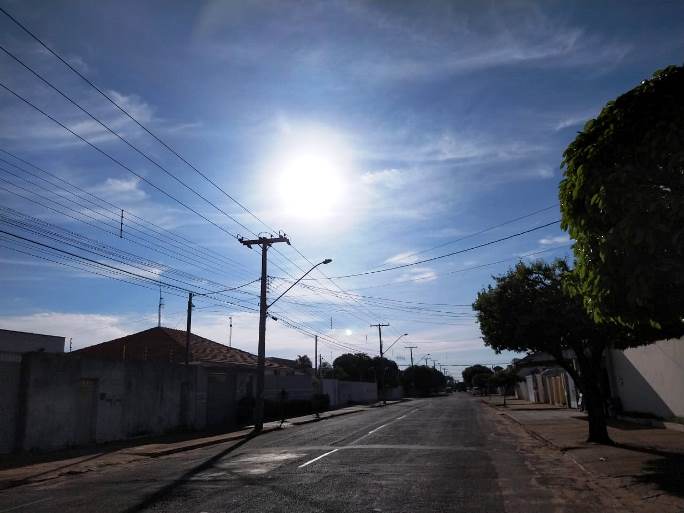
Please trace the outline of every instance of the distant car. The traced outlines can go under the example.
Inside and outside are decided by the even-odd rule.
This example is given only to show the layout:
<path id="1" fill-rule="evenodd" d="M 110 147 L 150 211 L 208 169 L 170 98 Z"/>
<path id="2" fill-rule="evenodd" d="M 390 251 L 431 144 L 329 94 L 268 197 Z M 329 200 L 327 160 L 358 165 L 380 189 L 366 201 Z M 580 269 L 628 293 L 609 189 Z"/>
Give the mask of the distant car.
<path id="1" fill-rule="evenodd" d="M 473 387 L 471 390 L 471 392 L 472 394 L 477 396 L 482 395 L 482 390 L 478 387 Z"/>

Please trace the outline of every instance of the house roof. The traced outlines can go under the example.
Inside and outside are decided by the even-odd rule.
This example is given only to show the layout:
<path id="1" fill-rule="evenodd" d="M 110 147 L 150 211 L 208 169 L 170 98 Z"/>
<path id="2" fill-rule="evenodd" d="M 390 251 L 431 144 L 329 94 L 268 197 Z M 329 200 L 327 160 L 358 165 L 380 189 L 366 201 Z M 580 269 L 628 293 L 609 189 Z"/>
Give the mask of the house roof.
<path id="1" fill-rule="evenodd" d="M 179 330 L 163 327 L 155 327 L 150 329 L 105 342 L 80 349 L 74 352 L 79 354 L 119 360 L 140 360 L 165 361 L 181 363 L 185 361 L 186 331 Z M 198 335 L 191 333 L 190 344 L 190 363 L 204 363 L 220 365 L 238 365 L 252 367 L 257 367 L 257 356 L 245 351 L 224 345 Z M 266 359 L 266 368 L 284 368 L 282 364 Z"/>

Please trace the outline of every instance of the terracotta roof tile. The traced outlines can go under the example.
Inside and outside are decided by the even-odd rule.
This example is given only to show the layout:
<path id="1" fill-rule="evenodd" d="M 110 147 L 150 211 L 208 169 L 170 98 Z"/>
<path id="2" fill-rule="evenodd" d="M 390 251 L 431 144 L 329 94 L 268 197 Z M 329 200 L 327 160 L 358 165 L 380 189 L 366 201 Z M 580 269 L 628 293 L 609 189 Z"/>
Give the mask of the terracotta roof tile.
<path id="1" fill-rule="evenodd" d="M 157 327 L 77 350 L 76 353 L 110 359 L 120 360 L 125 359 L 132 360 L 167 361 L 181 363 L 185 361 L 185 345 L 186 335 L 185 331 L 162 327 Z M 190 362 L 210 363 L 226 365 L 239 365 L 257 367 L 257 356 L 239 349 L 229 347 L 192 333 L 190 342 Z M 269 368 L 288 368 L 285 366 L 267 359 L 265 364 Z"/>

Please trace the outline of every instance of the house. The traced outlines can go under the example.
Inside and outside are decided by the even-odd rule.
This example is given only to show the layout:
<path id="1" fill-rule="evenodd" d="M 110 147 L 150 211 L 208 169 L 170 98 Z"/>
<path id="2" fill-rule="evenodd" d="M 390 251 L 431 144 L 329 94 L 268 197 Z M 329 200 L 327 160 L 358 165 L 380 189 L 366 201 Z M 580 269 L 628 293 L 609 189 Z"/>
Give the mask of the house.
<path id="1" fill-rule="evenodd" d="M 185 365 L 185 332 L 168 328 L 157 327 L 67 353 L 27 352 L 10 361 L 0 361 L 0 453 L 27 450 L 48 450 L 164 433 L 180 429 L 199 430 L 220 430 L 251 422 L 257 374 L 257 357 L 251 353 L 227 346 L 193 334 L 190 338 L 189 365 Z M 267 359 L 264 396 L 276 401 L 284 389 L 290 399 L 310 399 L 313 394 L 312 377 L 307 374 L 296 374 L 292 368 Z"/>
<path id="2" fill-rule="evenodd" d="M 73 353 L 106 359 L 124 361 L 152 361 L 174 363 L 186 363 L 186 332 L 166 327 L 155 327 L 153 328 L 115 339 L 79 349 Z M 192 333 L 190 337 L 189 360 L 190 364 L 217 367 L 232 367 L 254 372 L 257 364 L 257 356 L 245 351 L 216 342 Z M 265 363 L 266 374 L 284 375 L 293 374 L 294 370 L 291 366 L 281 363 L 281 359 L 267 359 Z"/>
<path id="3" fill-rule="evenodd" d="M 544 403 L 571 408 L 577 407 L 578 393 L 572 378 L 555 360 L 551 355 L 541 352 L 534 352 L 521 359 L 514 359 L 513 365 L 522 381 L 517 384 L 515 388 L 517 398 L 538 403 Z M 575 356 L 569 351 L 564 357 L 572 361 Z"/>

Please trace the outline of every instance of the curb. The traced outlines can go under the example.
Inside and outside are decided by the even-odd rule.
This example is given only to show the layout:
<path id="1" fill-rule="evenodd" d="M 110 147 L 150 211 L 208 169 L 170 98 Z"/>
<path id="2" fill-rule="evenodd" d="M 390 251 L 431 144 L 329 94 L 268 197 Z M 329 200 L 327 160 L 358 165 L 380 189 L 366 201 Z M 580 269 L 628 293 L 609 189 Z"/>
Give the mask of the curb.
<path id="1" fill-rule="evenodd" d="M 546 445 L 558 450 L 562 453 L 568 452 L 564 448 L 558 445 L 524 424 L 508 412 L 502 411 L 496 406 L 489 403 L 481 399 L 481 403 L 485 404 L 502 415 L 504 415 L 509 419 L 514 422 L 521 427 L 530 435 L 540 441 Z"/>
<path id="2" fill-rule="evenodd" d="M 198 441 L 197 443 L 184 445 L 177 447 L 170 447 L 166 449 L 142 451 L 132 450 L 126 454 L 145 456 L 155 458 L 211 446 L 239 440 L 253 436 L 253 431 L 241 432 L 232 434 L 228 434 L 224 437 Z M 290 422 L 286 419 L 284 426 L 295 426 L 304 425 L 350 414 L 366 411 L 364 408 L 351 411 L 346 411 L 316 418 L 314 417 L 294 422 Z M 283 429 L 282 425 L 271 425 L 273 426 L 264 427 L 259 435 L 260 435 Z"/>

